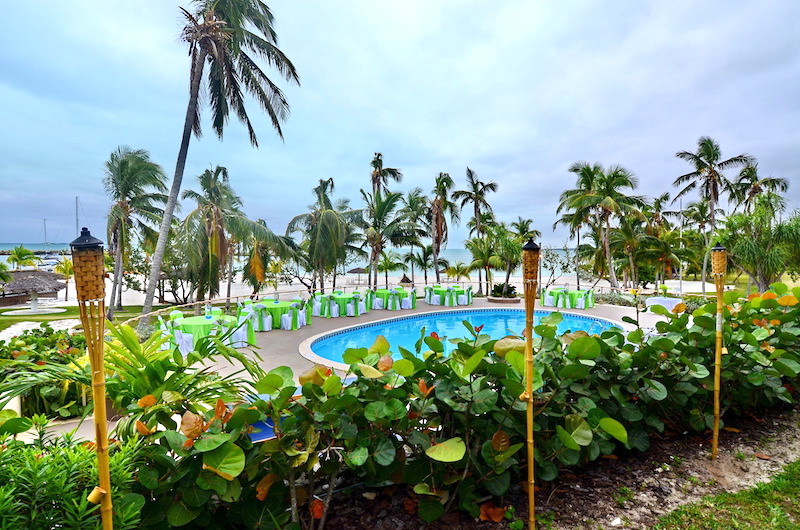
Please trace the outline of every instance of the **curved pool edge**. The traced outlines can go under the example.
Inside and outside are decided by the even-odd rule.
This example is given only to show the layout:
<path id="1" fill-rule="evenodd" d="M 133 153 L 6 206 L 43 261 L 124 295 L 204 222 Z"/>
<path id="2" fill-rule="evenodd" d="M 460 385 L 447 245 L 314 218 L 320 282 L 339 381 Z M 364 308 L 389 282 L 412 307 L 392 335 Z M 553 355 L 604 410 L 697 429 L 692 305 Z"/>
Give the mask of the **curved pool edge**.
<path id="1" fill-rule="evenodd" d="M 370 321 L 369 322 L 340 327 L 316 334 L 302 341 L 297 348 L 302 357 L 311 362 L 346 372 L 350 369 L 349 365 L 328 359 L 315 354 L 311 348 L 312 344 L 319 339 L 337 332 L 341 332 L 394 320 L 412 316 L 410 315 L 395 315 L 388 317 Z M 635 326 L 614 319 L 586 314 L 567 311 L 555 311 L 538 307 L 535 311 L 554 313 L 559 312 L 563 314 L 584 317 L 590 317 L 609 322 L 626 331 L 634 330 Z M 524 309 L 510 308 L 482 308 L 446 310 L 436 310 L 413 313 L 413 317 L 417 317 L 445 313 L 453 313 L 471 311 L 484 311 L 488 309 L 493 309 L 513 311 L 524 311 Z"/>

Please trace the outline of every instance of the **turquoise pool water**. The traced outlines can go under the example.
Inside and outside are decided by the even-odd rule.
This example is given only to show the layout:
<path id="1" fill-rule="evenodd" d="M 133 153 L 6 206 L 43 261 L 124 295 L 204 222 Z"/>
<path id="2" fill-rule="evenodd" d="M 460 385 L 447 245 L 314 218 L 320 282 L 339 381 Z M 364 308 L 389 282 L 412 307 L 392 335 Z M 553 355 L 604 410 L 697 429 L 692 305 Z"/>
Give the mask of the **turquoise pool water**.
<path id="1" fill-rule="evenodd" d="M 342 362 L 342 355 L 347 348 L 370 347 L 378 335 L 385 335 L 391 346 L 391 351 L 395 358 L 400 358 L 398 345 L 413 352 L 415 344 L 420 336 L 420 330 L 424 325 L 427 335 L 435 331 L 444 342 L 444 338 L 461 338 L 468 337 L 469 333 L 462 323 L 465 319 L 475 327 L 483 325 L 482 334 L 488 334 L 493 338 L 498 339 L 510 334 L 521 335 L 525 326 L 525 312 L 521 309 L 464 309 L 401 317 L 385 321 L 368 324 L 330 333 L 314 341 L 311 345 L 311 349 L 316 355 L 335 362 Z M 613 322 L 599 318 L 581 315 L 563 314 L 564 320 L 558 325 L 558 334 L 581 330 L 591 334 L 598 333 L 616 326 Z M 534 326 L 538 324 L 541 317 L 549 315 L 551 311 L 540 311 L 535 312 Z M 445 341 L 446 352 L 452 346 Z"/>

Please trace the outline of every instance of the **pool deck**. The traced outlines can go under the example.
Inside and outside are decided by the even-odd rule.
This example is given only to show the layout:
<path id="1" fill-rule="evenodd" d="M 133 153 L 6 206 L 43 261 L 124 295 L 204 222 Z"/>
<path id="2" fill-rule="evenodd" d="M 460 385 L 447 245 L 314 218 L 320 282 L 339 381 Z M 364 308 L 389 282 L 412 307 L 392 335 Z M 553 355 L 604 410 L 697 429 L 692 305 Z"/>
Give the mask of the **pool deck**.
<path id="1" fill-rule="evenodd" d="M 296 378 L 300 374 L 313 366 L 313 362 L 301 355 L 301 348 L 304 342 L 318 335 L 343 328 L 388 319 L 422 313 L 463 309 L 524 309 L 522 301 L 518 304 L 503 304 L 491 303 L 485 298 L 475 298 L 471 306 L 446 307 L 429 305 L 420 299 L 416 309 L 399 311 L 375 310 L 357 317 L 322 318 L 314 317 L 310 326 L 306 326 L 294 331 L 277 330 L 256 333 L 257 344 L 255 351 L 260 358 L 259 365 L 267 371 L 279 366 L 287 366 L 291 368 Z M 563 312 L 594 316 L 620 322 L 623 316 L 636 317 L 636 308 L 598 304 L 593 309 L 567 309 Z M 649 312 L 645 313 L 639 312 L 640 326 L 644 328 L 654 327 L 656 322 L 664 318 Z M 219 374 L 228 374 L 236 371 L 240 368 L 226 362 L 216 365 Z M 536 309 L 555 310 L 551 307 L 541 307 L 537 305 Z M 633 329 L 631 325 L 623 324 L 624 328 Z M 320 364 L 332 365 L 331 360 Z"/>

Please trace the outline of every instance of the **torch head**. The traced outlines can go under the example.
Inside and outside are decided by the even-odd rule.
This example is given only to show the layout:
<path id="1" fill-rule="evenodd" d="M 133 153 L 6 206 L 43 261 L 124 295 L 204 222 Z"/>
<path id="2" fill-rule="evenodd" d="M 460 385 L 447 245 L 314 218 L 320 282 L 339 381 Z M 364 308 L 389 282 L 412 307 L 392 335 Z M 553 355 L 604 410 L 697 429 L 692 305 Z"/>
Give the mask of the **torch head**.
<path id="1" fill-rule="evenodd" d="M 84 227 L 79 237 L 70 243 L 73 259 L 74 277 L 78 301 L 98 300 L 105 299 L 105 271 L 102 241 L 92 236 L 88 229 Z"/>

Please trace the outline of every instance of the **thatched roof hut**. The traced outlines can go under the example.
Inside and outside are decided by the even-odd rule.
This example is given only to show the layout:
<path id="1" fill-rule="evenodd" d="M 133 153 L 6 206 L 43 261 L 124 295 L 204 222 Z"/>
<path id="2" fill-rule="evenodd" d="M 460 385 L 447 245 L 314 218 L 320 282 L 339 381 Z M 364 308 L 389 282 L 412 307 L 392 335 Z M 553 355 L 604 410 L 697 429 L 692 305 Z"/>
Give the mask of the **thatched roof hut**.
<path id="1" fill-rule="evenodd" d="M 60 281 L 66 279 L 63 275 L 51 272 L 39 270 L 24 270 L 22 271 L 8 271 L 14 280 L 1 286 L 0 288 L 6 295 L 15 294 L 50 293 L 66 288 L 66 284 Z"/>

